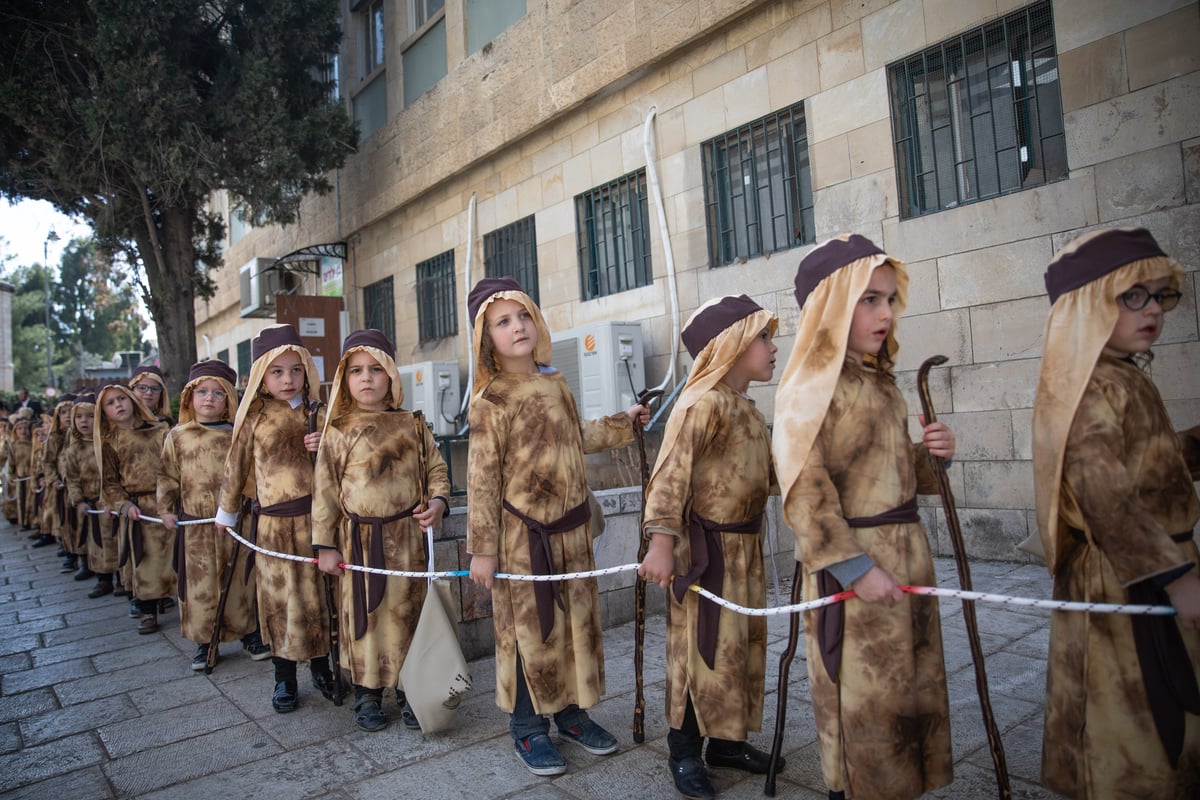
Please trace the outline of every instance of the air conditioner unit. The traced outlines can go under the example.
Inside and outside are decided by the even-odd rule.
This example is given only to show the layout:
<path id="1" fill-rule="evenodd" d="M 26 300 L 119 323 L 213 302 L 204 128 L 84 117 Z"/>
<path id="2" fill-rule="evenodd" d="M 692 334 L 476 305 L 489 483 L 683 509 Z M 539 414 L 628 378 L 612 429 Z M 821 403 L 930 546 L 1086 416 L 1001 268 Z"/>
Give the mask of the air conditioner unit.
<path id="1" fill-rule="evenodd" d="M 552 363 L 563 375 L 574 394 L 581 418 L 592 419 L 628 410 L 635 402 L 634 386 L 639 392 L 645 389 L 643 341 L 641 327 L 638 323 L 608 321 L 552 334 Z"/>
<path id="2" fill-rule="evenodd" d="M 432 424 L 434 435 L 445 436 L 457 433 L 455 418 L 460 406 L 460 384 L 458 363 L 453 361 L 426 361 L 397 367 L 403 390 L 403 407 L 409 410 L 422 412 L 427 420 Z"/>
<path id="3" fill-rule="evenodd" d="M 240 287 L 240 317 L 253 317 L 274 318 L 276 313 L 276 294 L 291 294 L 297 289 L 297 278 L 293 273 L 278 269 L 268 269 L 275 259 L 255 257 L 245 264 L 239 269 Z"/>

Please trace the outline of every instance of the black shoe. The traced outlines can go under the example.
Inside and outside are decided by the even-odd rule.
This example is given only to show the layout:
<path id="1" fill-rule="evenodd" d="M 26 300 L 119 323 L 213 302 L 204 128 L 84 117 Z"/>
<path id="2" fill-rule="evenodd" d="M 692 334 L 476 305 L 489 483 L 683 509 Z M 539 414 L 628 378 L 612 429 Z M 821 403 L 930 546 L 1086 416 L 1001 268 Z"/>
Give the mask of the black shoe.
<path id="1" fill-rule="evenodd" d="M 828 795 L 828 800 L 847 800 L 844 791 L 840 790 L 829 790 Z"/>
<path id="2" fill-rule="evenodd" d="M 271 649 L 262 641 L 261 636 L 257 633 L 252 633 L 242 638 L 241 641 L 243 648 L 243 652 L 255 661 L 260 661 L 271 657 Z"/>
<path id="3" fill-rule="evenodd" d="M 200 671 L 205 669 L 207 665 L 207 660 L 210 647 L 209 643 L 203 643 L 198 645 L 196 652 L 191 663 L 191 669 L 194 671 Z"/>
<path id="4" fill-rule="evenodd" d="M 131 597 L 129 603 L 129 609 L 128 616 L 132 619 L 142 619 L 143 613 L 141 609 L 140 602 L 137 598 Z"/>
<path id="5" fill-rule="evenodd" d="M 40 534 L 31 546 L 35 548 L 38 548 L 54 544 L 55 541 L 52 536 L 45 534 Z"/>
<path id="6" fill-rule="evenodd" d="M 176 607 L 176 603 L 175 599 L 171 597 L 167 597 L 159 600 L 158 605 L 158 611 L 160 614 L 168 611 Z"/>
<path id="7" fill-rule="evenodd" d="M 297 706 L 297 689 L 294 682 L 281 681 L 276 683 L 272 699 L 272 706 L 277 713 L 288 713 L 294 711 Z"/>
<path id="8" fill-rule="evenodd" d="M 86 564 L 83 564 L 74 576 L 74 581 L 85 581 L 95 576 L 95 573 L 88 568 Z"/>
<path id="9" fill-rule="evenodd" d="M 743 742 L 741 748 L 737 750 L 723 752 L 709 744 L 705 757 L 706 763 L 711 767 L 736 769 L 753 774 L 766 774 L 769 768 L 770 754 L 756 749 L 747 743 Z M 779 760 L 778 769 L 782 770 L 786 763 L 782 755 Z"/>
<path id="10" fill-rule="evenodd" d="M 364 731 L 375 732 L 387 728 L 388 720 L 382 711 L 381 704 L 382 697 L 374 695 L 366 695 L 357 699 L 352 706 L 356 725 Z"/>
<path id="11" fill-rule="evenodd" d="M 328 700 L 337 702 L 339 700 L 337 683 L 332 673 L 320 673 L 312 675 L 312 685 L 316 689 Z"/>
<path id="12" fill-rule="evenodd" d="M 60 543 L 57 549 L 56 553 L 56 557 L 64 558 L 68 555 L 66 551 L 64 546 Z"/>
<path id="13" fill-rule="evenodd" d="M 60 573 L 66 574 L 74 572 L 78 570 L 78 565 L 76 557 L 65 558 L 60 568 Z"/>
<path id="14" fill-rule="evenodd" d="M 701 759 L 695 756 L 689 756 L 679 760 L 669 759 L 668 763 L 676 788 L 682 795 L 690 800 L 712 800 L 715 796 L 715 791 L 708 777 Z"/>

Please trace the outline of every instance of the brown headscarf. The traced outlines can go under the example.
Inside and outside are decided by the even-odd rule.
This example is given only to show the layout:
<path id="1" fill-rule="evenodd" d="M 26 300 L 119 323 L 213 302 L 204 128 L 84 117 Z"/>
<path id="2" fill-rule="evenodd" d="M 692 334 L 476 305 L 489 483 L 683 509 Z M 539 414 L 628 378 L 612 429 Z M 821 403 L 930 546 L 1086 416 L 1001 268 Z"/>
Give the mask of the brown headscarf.
<path id="1" fill-rule="evenodd" d="M 526 308 L 537 329 L 537 338 L 533 356 L 536 364 L 550 365 L 552 353 L 550 333 L 539 307 L 521 288 L 517 281 L 509 277 L 485 278 L 479 281 L 469 294 L 468 304 L 473 330 L 473 347 L 476 360 L 475 383 L 471 390 L 473 397 L 481 393 L 499 370 L 492 356 L 484 352 L 483 339 L 486 327 L 486 310 L 491 303 L 498 299 L 514 300 Z"/>
<path id="2" fill-rule="evenodd" d="M 216 380 L 226 394 L 226 406 L 221 418 L 225 422 L 233 422 L 237 399 L 235 387 L 237 382 L 236 370 L 222 361 L 215 358 L 193 364 L 189 371 L 188 381 L 181 391 L 179 415 L 181 424 L 195 420 L 195 411 L 192 403 L 193 393 L 196 387 L 205 380 Z"/>
<path id="3" fill-rule="evenodd" d="M 334 376 L 328 411 L 324 422 L 326 429 L 335 418 L 343 416 L 353 410 L 356 405 L 346 384 L 345 371 L 350 356 L 357 352 L 365 352 L 377 361 L 386 371 L 390 380 L 390 393 L 389 408 L 400 409 L 403 399 L 403 389 L 394 358 L 394 347 L 390 340 L 380 331 L 372 329 L 365 329 L 350 333 L 343 344 L 343 351 Z"/>

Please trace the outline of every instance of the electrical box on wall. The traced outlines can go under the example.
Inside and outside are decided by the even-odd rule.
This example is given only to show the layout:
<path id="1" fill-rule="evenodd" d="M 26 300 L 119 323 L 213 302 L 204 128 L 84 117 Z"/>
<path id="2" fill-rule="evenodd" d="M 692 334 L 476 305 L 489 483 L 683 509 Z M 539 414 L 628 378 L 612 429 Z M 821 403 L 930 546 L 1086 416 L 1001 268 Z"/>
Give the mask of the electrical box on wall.
<path id="1" fill-rule="evenodd" d="M 458 363 L 453 361 L 426 361 L 397 367 L 404 395 L 402 405 L 406 410 L 421 411 L 433 428 L 434 436 L 454 435 L 457 431 L 455 416 L 459 410 L 461 398 Z"/>
<path id="2" fill-rule="evenodd" d="M 575 396 L 581 418 L 593 419 L 627 410 L 635 401 L 634 387 L 640 392 L 646 388 L 642 331 L 639 323 L 607 321 L 552 334 L 552 365 L 562 373 Z"/>

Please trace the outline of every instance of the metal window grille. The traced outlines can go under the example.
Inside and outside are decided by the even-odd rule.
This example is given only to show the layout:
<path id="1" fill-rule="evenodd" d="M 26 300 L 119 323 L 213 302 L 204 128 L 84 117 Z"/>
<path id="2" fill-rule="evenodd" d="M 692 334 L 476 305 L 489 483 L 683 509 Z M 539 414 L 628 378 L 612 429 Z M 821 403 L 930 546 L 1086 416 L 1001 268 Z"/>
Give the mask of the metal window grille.
<path id="1" fill-rule="evenodd" d="M 888 66 L 888 73 L 901 217 L 909 218 L 1030 188 L 1067 177 L 1066 148 L 1051 4 L 1048 0 L 1034 4 Z"/>
<path id="2" fill-rule="evenodd" d="M 365 287 L 363 291 L 364 327 L 382 331 L 394 344 L 395 340 L 395 306 L 393 284 L 393 277 L 387 277 Z"/>
<path id="3" fill-rule="evenodd" d="M 815 235 L 811 174 L 803 102 L 737 128 L 704 143 L 701 148 L 705 181 L 705 196 L 710 266 L 721 266 L 812 242 Z"/>
<path id="4" fill-rule="evenodd" d="M 575 197 L 582 299 L 588 300 L 647 285 L 652 282 L 651 247 L 645 170 L 641 169 Z"/>
<path id="5" fill-rule="evenodd" d="M 517 280 L 525 291 L 536 303 L 540 303 L 538 288 L 537 254 L 534 217 L 532 215 L 485 235 L 483 240 L 485 264 L 485 276 L 490 277 L 511 276 Z"/>
<path id="6" fill-rule="evenodd" d="M 416 288 L 418 311 L 419 338 L 421 343 L 458 334 L 455 294 L 454 254 L 452 250 L 417 264 L 417 279 Z"/>

